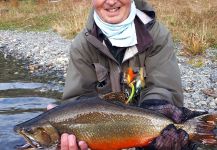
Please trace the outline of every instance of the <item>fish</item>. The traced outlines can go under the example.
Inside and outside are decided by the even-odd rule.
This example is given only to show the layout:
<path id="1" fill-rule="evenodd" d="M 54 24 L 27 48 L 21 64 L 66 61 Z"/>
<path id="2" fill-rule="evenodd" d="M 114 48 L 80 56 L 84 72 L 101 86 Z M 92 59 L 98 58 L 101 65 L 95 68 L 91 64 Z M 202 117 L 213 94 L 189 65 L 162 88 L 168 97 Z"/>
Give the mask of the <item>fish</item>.
<path id="1" fill-rule="evenodd" d="M 179 124 L 175 123 L 170 119 L 161 114 L 151 110 L 131 106 L 93 98 L 89 98 L 85 99 L 80 99 L 60 105 L 43 113 L 36 117 L 14 126 L 14 131 L 23 137 L 31 147 L 36 149 L 53 147 L 55 145 L 59 145 L 61 134 L 65 133 L 74 134 L 79 141 L 81 140 L 86 142 L 91 150 L 117 150 L 135 147 L 144 147 L 150 144 L 155 138 L 159 136 L 164 128 L 171 124 L 186 131 L 189 135 L 189 139 L 192 141 L 198 142 L 203 144 L 217 146 L 217 139 L 214 131 L 217 123 L 217 114 L 207 114 L 196 117 Z"/>

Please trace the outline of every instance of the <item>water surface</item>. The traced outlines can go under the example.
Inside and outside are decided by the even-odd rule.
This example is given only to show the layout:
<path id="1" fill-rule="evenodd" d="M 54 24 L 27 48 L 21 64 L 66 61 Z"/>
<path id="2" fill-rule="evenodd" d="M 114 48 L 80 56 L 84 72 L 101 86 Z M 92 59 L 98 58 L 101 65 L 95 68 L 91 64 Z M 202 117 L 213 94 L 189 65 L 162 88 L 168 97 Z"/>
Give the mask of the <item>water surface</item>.
<path id="1" fill-rule="evenodd" d="M 16 145 L 21 145 L 25 142 L 23 138 L 19 136 L 13 131 L 13 127 L 17 124 L 32 118 L 47 110 L 46 109 L 46 106 L 51 103 L 57 103 L 61 97 L 62 93 L 63 86 L 55 83 L 50 79 L 46 76 L 46 77 L 41 76 L 39 77 L 33 76 L 27 71 L 26 66 L 26 62 L 18 61 L 8 56 L 6 58 L 0 51 L 0 150 L 11 150 L 15 149 Z"/>

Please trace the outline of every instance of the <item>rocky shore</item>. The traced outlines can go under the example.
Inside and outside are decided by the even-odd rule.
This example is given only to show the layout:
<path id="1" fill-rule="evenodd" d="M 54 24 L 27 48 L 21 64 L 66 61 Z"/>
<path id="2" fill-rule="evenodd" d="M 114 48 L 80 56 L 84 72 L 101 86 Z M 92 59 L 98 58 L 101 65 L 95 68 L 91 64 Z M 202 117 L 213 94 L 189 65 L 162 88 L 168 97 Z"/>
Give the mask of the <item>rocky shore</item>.
<path id="1" fill-rule="evenodd" d="M 53 75 L 57 76 L 58 80 L 63 82 L 66 74 L 66 70 L 68 62 L 68 54 L 69 48 L 71 41 L 64 39 L 57 34 L 53 32 L 29 32 L 9 31 L 0 31 L 0 52 L 4 52 L 3 53 L 6 59 L 9 55 L 19 60 L 24 60 L 25 62 L 24 64 L 26 69 L 27 69 L 35 76 Z"/>
<path id="2" fill-rule="evenodd" d="M 57 34 L 52 32 L 29 32 L 7 31 L 0 31 L 0 50 L 4 55 L 7 60 L 7 56 L 13 56 L 14 58 L 23 60 L 27 63 L 24 64 L 27 69 L 34 75 L 39 76 L 48 75 L 52 74 L 58 77 L 59 83 L 64 82 L 68 61 L 68 53 L 71 40 L 64 39 Z M 190 58 L 181 55 L 181 45 L 176 44 L 177 56 L 179 65 L 181 72 L 182 81 L 185 99 L 185 106 L 189 108 L 196 109 L 203 109 L 211 111 L 217 110 L 217 49 L 207 49 L 204 56 L 200 58 L 201 63 L 199 67 L 189 62 Z"/>

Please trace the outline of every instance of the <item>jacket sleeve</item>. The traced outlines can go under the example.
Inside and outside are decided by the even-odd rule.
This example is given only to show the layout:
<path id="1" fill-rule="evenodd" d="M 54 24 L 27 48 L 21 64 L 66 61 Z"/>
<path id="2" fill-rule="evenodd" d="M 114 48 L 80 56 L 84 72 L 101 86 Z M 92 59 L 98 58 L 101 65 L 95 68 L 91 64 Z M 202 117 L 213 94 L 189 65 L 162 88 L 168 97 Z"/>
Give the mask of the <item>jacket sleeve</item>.
<path id="1" fill-rule="evenodd" d="M 74 40 L 71 46 L 70 53 L 69 63 L 67 71 L 67 75 L 66 78 L 64 91 L 63 96 L 63 100 L 75 99 L 76 97 L 87 94 L 88 93 L 92 93 L 96 92 L 95 87 L 96 81 L 96 77 L 91 61 L 91 59 L 87 56 L 91 54 L 85 52 L 85 49 L 88 49 L 87 44 L 85 44 L 81 43 L 82 40 L 78 38 Z"/>
<path id="2" fill-rule="evenodd" d="M 173 45 L 173 40 L 172 42 L 171 36 L 169 32 L 163 25 L 158 22 L 155 22 L 155 23 L 150 31 L 151 36 L 152 35 L 154 43 L 153 44 L 148 51 L 148 55 L 145 61 L 146 75 L 146 88 L 141 92 L 139 104 L 141 104 L 144 100 L 153 99 L 161 99 L 166 100 L 177 106 L 182 106 L 183 104 L 183 95 L 181 81 L 180 72 L 177 61 Z"/>

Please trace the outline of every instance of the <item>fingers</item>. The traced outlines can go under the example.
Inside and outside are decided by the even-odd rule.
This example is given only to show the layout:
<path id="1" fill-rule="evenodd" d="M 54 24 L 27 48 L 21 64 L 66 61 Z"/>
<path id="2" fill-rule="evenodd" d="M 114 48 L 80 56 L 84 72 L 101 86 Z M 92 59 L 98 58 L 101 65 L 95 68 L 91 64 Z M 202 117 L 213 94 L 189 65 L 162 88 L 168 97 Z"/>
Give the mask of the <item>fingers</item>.
<path id="1" fill-rule="evenodd" d="M 68 134 L 64 133 L 63 135 L 62 133 L 61 140 L 61 150 L 69 150 L 68 141 Z"/>
<path id="2" fill-rule="evenodd" d="M 185 147 L 187 144 L 188 146 L 189 140 L 189 136 L 186 131 L 182 130 L 183 129 L 178 129 L 177 133 L 178 135 L 178 140 L 179 138 L 178 142 L 182 145 L 180 146 Z"/>
<path id="3" fill-rule="evenodd" d="M 180 129 L 175 129 L 177 128 L 173 125 L 168 125 L 162 132 L 160 136 L 156 139 L 155 144 L 156 149 L 161 150 L 180 150 L 188 144 L 189 135 L 188 137 L 188 135 L 184 130 Z"/>
<path id="4" fill-rule="evenodd" d="M 57 106 L 58 105 L 52 104 L 48 104 L 47 109 L 48 110 L 49 110 Z"/>
<path id="5" fill-rule="evenodd" d="M 83 141 L 79 141 L 78 146 L 79 144 L 80 150 L 87 150 L 88 148 L 88 147 L 87 143 Z"/>
<path id="6" fill-rule="evenodd" d="M 69 150 L 78 150 L 78 145 L 77 144 L 76 137 L 73 135 L 69 135 L 68 138 L 68 142 Z"/>
<path id="7" fill-rule="evenodd" d="M 73 135 L 69 135 L 65 133 L 63 135 L 62 133 L 61 140 L 61 150 L 88 150 L 88 145 L 83 141 L 79 141 L 77 145 L 77 142 L 76 137 Z"/>

